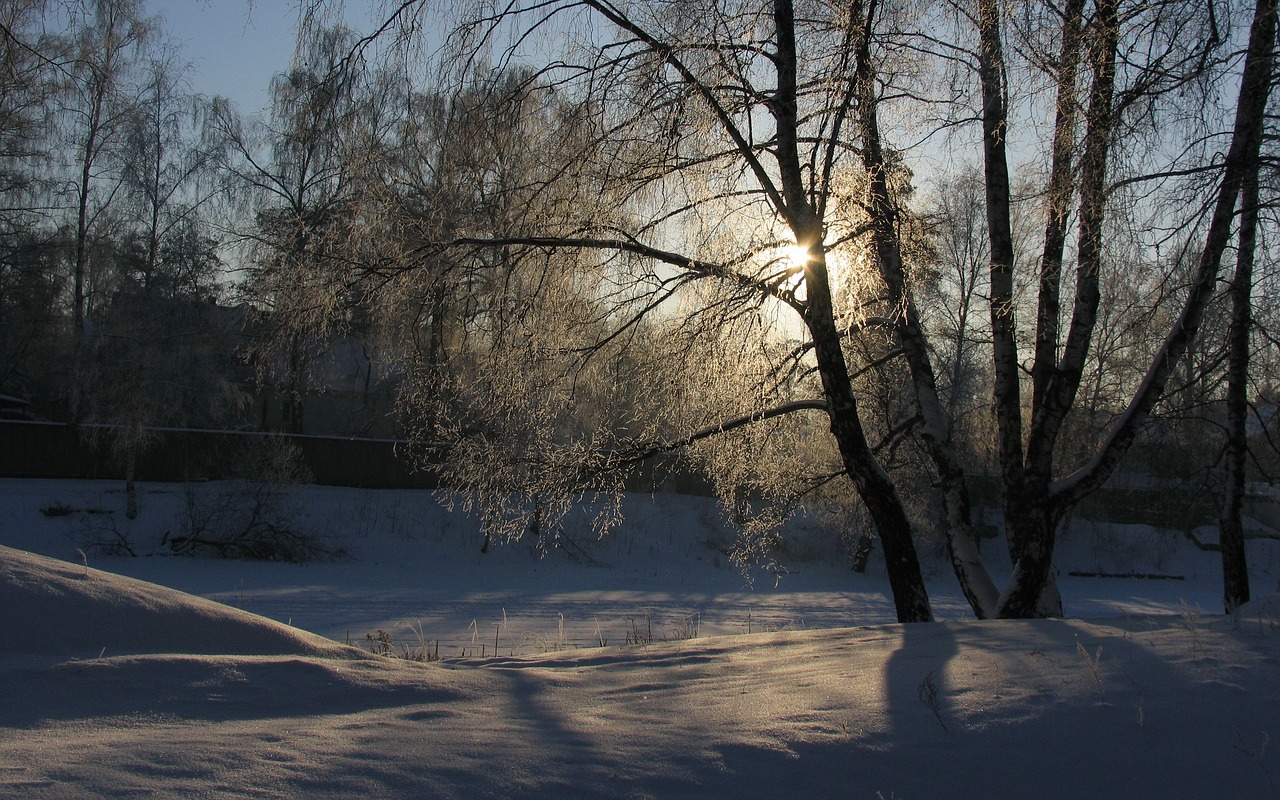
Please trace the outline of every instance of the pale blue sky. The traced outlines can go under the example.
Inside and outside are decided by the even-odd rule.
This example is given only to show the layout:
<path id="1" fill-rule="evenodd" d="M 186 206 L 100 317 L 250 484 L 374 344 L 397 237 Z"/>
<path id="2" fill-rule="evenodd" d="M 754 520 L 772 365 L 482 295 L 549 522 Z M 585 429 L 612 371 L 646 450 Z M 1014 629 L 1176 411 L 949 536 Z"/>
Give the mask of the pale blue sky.
<path id="1" fill-rule="evenodd" d="M 191 78 L 192 88 L 200 94 L 229 96 L 246 113 L 256 112 L 267 104 L 267 88 L 272 75 L 287 68 L 292 53 L 297 12 L 295 0 L 146 0 L 148 13 L 164 15 L 169 34 L 181 48 L 182 56 L 194 64 Z"/>
<path id="2" fill-rule="evenodd" d="M 271 77 L 287 68 L 294 47 L 299 0 L 145 0 L 148 14 L 163 14 L 169 36 L 181 46 L 183 57 L 193 63 L 191 82 L 195 92 L 207 95 L 223 95 L 235 101 L 244 113 L 257 112 L 268 104 L 267 90 Z M 374 10 L 379 4 L 371 0 L 350 0 L 346 16 L 347 24 L 359 31 L 371 29 L 373 18 L 382 19 Z"/>

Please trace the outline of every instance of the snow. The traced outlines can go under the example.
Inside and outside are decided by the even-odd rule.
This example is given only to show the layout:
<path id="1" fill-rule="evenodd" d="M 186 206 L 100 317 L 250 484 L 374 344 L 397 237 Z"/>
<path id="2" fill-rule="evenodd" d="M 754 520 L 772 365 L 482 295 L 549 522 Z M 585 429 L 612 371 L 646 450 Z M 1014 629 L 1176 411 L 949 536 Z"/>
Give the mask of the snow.
<path id="1" fill-rule="evenodd" d="M 802 793 L 818 797 L 1275 797 L 1280 794 L 1280 756 L 1268 744 L 1280 721 L 1280 550 L 1272 540 L 1249 542 L 1255 602 L 1231 618 L 1215 613 L 1221 592 L 1217 554 L 1201 552 L 1180 534 L 1079 522 L 1061 544 L 1059 582 L 1071 617 L 1060 621 L 971 621 L 943 559 L 928 557 L 930 593 L 942 623 L 893 625 L 886 581 L 874 558 L 867 575 L 850 573 L 823 545 L 832 533 L 804 520 L 795 527 L 784 572 L 758 571 L 750 585 L 721 552 L 731 537 L 709 500 L 673 495 L 629 497 L 623 528 L 596 542 L 579 519 L 564 528 L 576 545 L 537 555 L 526 542 L 480 551 L 475 522 L 426 493 L 296 487 L 273 500 L 275 511 L 346 557 L 301 565 L 166 556 L 160 540 L 241 490 L 233 484 L 144 485 L 139 519 L 125 521 L 120 483 L 0 479 L 0 797 L 784 797 Z M 387 632 L 397 653 L 437 649 L 443 660 L 429 664 L 374 655 L 365 636 Z M 1072 578 L 1070 571 L 1174 575 L 1182 579 Z M 110 556 L 93 544 L 116 541 L 125 536 L 139 557 Z"/>

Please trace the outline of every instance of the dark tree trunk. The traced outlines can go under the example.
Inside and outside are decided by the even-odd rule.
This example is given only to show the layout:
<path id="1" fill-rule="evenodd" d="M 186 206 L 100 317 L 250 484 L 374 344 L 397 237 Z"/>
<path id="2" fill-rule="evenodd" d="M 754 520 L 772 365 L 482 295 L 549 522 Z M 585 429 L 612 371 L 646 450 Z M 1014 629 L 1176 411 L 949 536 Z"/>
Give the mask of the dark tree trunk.
<path id="1" fill-rule="evenodd" d="M 844 466 L 853 480 L 879 535 L 885 558 L 898 620 L 902 622 L 931 621 L 933 617 L 908 519 L 894 483 L 877 462 L 869 446 L 860 418 L 838 332 L 832 316 L 825 264 L 820 261 L 809 265 L 807 272 L 809 298 L 806 319 L 814 342 L 818 366 L 829 407 L 830 429 L 836 441 Z"/>
<path id="2" fill-rule="evenodd" d="M 1046 480 L 1029 481 L 1025 467 L 1021 394 L 1021 372 L 1016 337 L 1014 293 L 1014 262 L 1010 182 L 1006 151 L 1008 118 L 1005 97 L 1005 75 L 999 5 L 995 0 L 978 0 L 980 49 L 979 75 L 983 100 L 982 119 L 987 225 L 990 253 L 990 317 L 993 341 L 993 401 L 997 424 L 997 454 L 1001 478 L 1006 534 L 1015 573 L 996 606 L 998 616 L 1036 616 L 1040 596 L 1049 579 L 1053 546 L 1052 514 L 1042 499 L 1047 499 Z"/>
<path id="3" fill-rule="evenodd" d="M 815 345 L 814 350 L 828 408 L 831 429 L 844 466 L 856 486 L 881 539 L 898 620 L 902 622 L 932 621 L 933 617 L 909 521 L 893 481 L 877 461 L 867 441 L 835 319 L 825 255 L 822 248 L 823 226 L 805 189 L 797 137 L 795 13 L 790 0 L 774 0 L 777 46 L 778 85 L 772 109 L 777 121 L 777 154 L 786 216 L 798 243 L 808 248 L 811 258 L 805 269 L 805 322 Z"/>
<path id="4" fill-rule="evenodd" d="M 287 382 L 283 399 L 285 405 L 286 429 L 288 433 L 297 434 L 305 433 L 304 418 L 305 408 L 304 363 L 302 335 L 296 331 L 290 333 Z"/>
<path id="5" fill-rule="evenodd" d="M 138 495 L 136 483 L 136 466 L 138 446 L 136 440 L 137 434 L 131 432 L 130 435 L 136 438 L 127 445 L 125 454 L 126 490 L 126 517 L 130 520 L 136 519 L 138 515 Z"/>
<path id="6" fill-rule="evenodd" d="M 866 206 L 870 221 L 870 233 L 879 270 L 889 291 L 890 304 L 896 311 L 893 322 L 894 334 L 905 355 L 921 420 L 920 433 L 934 463 L 946 518 L 948 550 L 954 573 L 976 617 L 985 619 L 995 611 L 999 593 L 980 556 L 973 533 L 970 498 L 963 468 L 953 445 L 949 418 L 940 399 L 924 328 L 908 284 L 902 257 L 897 206 L 890 195 L 888 169 L 882 148 L 869 43 L 871 20 L 867 20 L 856 62 L 856 77 L 863 164 L 869 179 Z"/>
<path id="7" fill-rule="evenodd" d="M 1242 188 L 1242 209 L 1237 266 L 1230 290 L 1232 300 L 1227 375 L 1227 396 L 1226 489 L 1220 520 L 1220 541 L 1223 569 L 1225 613 L 1231 614 L 1251 598 L 1245 548 L 1242 514 L 1248 444 L 1246 434 L 1248 407 L 1247 387 L 1252 319 L 1251 298 L 1258 212 L 1258 166 L 1256 161 Z"/>
<path id="8" fill-rule="evenodd" d="M 1076 84 L 1079 67 L 1084 0 L 1068 0 L 1064 9 L 1063 38 L 1058 64 L 1056 112 L 1048 195 L 1048 209 L 1040 272 L 1035 352 L 1032 370 L 1033 410 L 1041 407 L 1057 361 L 1060 335 L 1061 277 L 1071 204 L 1074 187 L 1073 154 L 1076 140 L 1077 94 Z"/>
<path id="9" fill-rule="evenodd" d="M 1050 298 L 1042 298 L 1037 334 L 1037 370 L 1033 372 L 1034 412 L 1021 473 L 1005 483 L 1005 518 L 1014 573 L 1000 604 L 999 614 L 1004 617 L 1030 617 L 1061 613 L 1059 599 L 1042 596 L 1050 582 L 1056 527 L 1062 510 L 1053 502 L 1050 492 L 1054 452 L 1063 421 L 1076 399 L 1099 308 L 1102 243 L 1101 234 L 1105 213 L 1107 164 L 1112 132 L 1115 65 L 1119 34 L 1116 0 L 1098 0 L 1090 49 L 1093 78 L 1090 92 L 1084 154 L 1080 169 L 1080 223 L 1073 316 L 1060 363 L 1048 369 L 1038 359 L 1053 355 L 1040 345 L 1051 329 L 1056 339 L 1056 325 L 1050 326 L 1046 315 L 1057 312 L 1057 282 L 1050 283 Z M 1046 242 L 1047 269 L 1053 272 L 1055 256 L 1060 261 L 1060 243 L 1053 241 Z M 1042 293 L 1048 283 L 1042 273 Z M 1050 234 L 1057 236 L 1050 220 Z"/>
<path id="10" fill-rule="evenodd" d="M 993 339 L 994 403 L 998 426 L 997 451 L 1003 484 L 1007 489 L 1021 482 L 1023 454 L 1020 379 L 1015 325 L 1012 223 L 1010 181 L 1006 153 L 1007 131 L 1007 112 L 1004 93 L 1005 71 L 997 0 L 978 0 L 980 39 L 980 63 L 979 72 L 982 94 L 982 118 L 987 224 L 990 252 L 990 318 Z"/>
<path id="11" fill-rule="evenodd" d="M 1004 511 L 1006 535 L 1009 540 L 1014 569 L 998 604 L 997 615 L 1003 618 L 1029 618 L 1061 615 L 1060 599 L 1045 594 L 1052 581 L 1052 559 L 1060 513 L 1049 500 L 1048 484 L 1025 480 L 1004 487 Z"/>

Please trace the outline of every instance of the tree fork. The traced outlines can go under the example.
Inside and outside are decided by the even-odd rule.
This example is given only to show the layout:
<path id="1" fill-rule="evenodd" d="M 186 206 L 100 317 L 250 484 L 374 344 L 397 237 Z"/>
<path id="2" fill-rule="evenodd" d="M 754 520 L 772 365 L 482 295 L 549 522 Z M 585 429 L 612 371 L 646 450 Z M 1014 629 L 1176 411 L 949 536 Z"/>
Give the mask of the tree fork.
<path id="1" fill-rule="evenodd" d="M 1101 232 L 1105 215 L 1105 183 L 1114 116 L 1112 108 L 1118 40 L 1117 0 L 1099 0 L 1095 17 L 1095 36 L 1091 43 L 1093 73 L 1080 183 L 1080 225 L 1073 318 L 1061 362 L 1054 368 L 1037 363 L 1044 383 L 1032 397 L 1038 399 L 1026 448 L 1021 475 L 1014 485 L 1006 485 L 1005 518 L 1014 573 L 998 609 L 1001 617 L 1030 617 L 1061 613 L 1059 597 L 1042 597 L 1051 580 L 1052 557 L 1060 511 L 1051 500 L 1050 489 L 1054 450 L 1064 419 L 1075 400 L 1100 304 Z M 1037 359 L 1051 354 L 1037 349 Z"/>
<path id="2" fill-rule="evenodd" d="M 921 434 L 935 466 L 946 518 L 946 539 L 952 568 L 972 610 L 979 619 L 993 615 L 998 601 L 998 589 L 982 561 L 973 533 L 971 504 L 963 467 L 953 445 L 949 421 L 943 409 L 919 311 L 911 295 L 902 258 L 897 210 L 890 196 L 887 165 L 884 158 L 875 99 L 869 44 L 870 18 L 865 25 L 856 57 L 856 82 L 862 140 L 862 160 L 869 179 L 867 212 L 871 218 L 869 229 L 878 266 L 889 292 L 892 305 L 897 310 L 891 326 L 906 358 L 922 422 Z"/>
<path id="3" fill-rule="evenodd" d="M 1059 332 L 1061 277 L 1073 186 L 1072 164 L 1077 113 L 1076 81 L 1078 70 L 1084 0 L 1069 0 L 1064 10 L 1063 40 L 1058 63 L 1056 111 L 1048 196 L 1049 203 L 1041 262 L 1034 360 L 1032 370 L 1033 410 L 1040 408 L 1056 363 Z"/>
<path id="4" fill-rule="evenodd" d="M 1137 436 L 1138 430 L 1162 395 L 1173 372 L 1198 334 L 1206 309 L 1216 290 L 1222 257 L 1229 242 L 1237 201 L 1248 172 L 1258 159 L 1272 79 L 1276 30 L 1276 0 L 1258 0 L 1255 7 L 1231 137 L 1215 202 L 1195 276 L 1181 312 L 1154 357 L 1136 393 L 1113 427 L 1098 453 L 1085 466 L 1051 485 L 1051 495 L 1059 507 L 1066 507 L 1100 486 L 1112 473 Z"/>
<path id="5" fill-rule="evenodd" d="M 881 539 L 898 620 L 902 622 L 932 621 L 933 617 L 909 521 L 893 481 L 877 461 L 867 441 L 835 319 L 823 240 L 823 221 L 817 217 L 805 190 L 797 143 L 796 64 L 797 55 L 792 0 L 775 0 L 773 8 L 778 51 L 776 60 L 778 79 L 777 89 L 771 107 L 778 126 L 777 156 L 786 208 L 780 210 L 789 221 L 797 242 L 809 250 L 810 259 L 805 269 L 805 292 L 804 319 L 814 343 L 814 350 L 828 408 L 830 423 L 842 460 L 874 522 Z M 869 17 L 862 36 L 864 51 L 870 23 Z"/>

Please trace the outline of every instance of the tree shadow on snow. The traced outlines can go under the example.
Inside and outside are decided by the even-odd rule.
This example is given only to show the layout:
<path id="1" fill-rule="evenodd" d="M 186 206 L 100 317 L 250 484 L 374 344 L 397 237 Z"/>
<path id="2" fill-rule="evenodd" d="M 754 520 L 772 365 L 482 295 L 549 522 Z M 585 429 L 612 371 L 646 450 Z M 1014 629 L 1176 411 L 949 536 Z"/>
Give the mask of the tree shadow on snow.
<path id="1" fill-rule="evenodd" d="M 0 682 L 25 688 L 0 704 L 0 726 L 27 728 L 54 721 L 120 717 L 150 717 L 212 722 L 346 713 L 450 702 L 464 698 L 461 693 L 441 687 L 425 667 L 422 682 L 364 680 L 360 673 L 378 669 L 366 659 L 345 661 L 284 657 L 241 657 L 137 656 L 66 662 L 53 667 L 0 670 Z"/>

